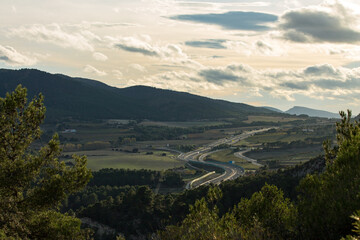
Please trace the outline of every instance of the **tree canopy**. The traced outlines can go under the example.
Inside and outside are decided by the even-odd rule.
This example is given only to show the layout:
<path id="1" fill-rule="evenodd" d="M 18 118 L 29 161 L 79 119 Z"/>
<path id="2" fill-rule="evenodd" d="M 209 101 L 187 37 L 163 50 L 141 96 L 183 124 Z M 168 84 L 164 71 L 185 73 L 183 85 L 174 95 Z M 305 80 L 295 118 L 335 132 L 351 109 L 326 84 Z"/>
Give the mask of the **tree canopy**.
<path id="1" fill-rule="evenodd" d="M 33 144 L 35 140 L 39 139 L 41 134 L 40 124 L 44 121 L 46 108 L 43 103 L 44 97 L 40 94 L 28 103 L 27 96 L 27 90 L 19 85 L 13 93 L 7 93 L 5 98 L 0 98 L 0 218 L 0 238 L 5 239 L 79 239 L 86 238 L 85 232 L 80 229 L 80 220 L 68 215 L 56 212 L 60 205 L 69 195 L 83 188 L 91 178 L 91 171 L 86 167 L 87 158 L 74 156 L 74 166 L 68 166 L 58 159 L 60 152 L 58 136 L 56 135 L 44 146 L 37 150 Z"/>

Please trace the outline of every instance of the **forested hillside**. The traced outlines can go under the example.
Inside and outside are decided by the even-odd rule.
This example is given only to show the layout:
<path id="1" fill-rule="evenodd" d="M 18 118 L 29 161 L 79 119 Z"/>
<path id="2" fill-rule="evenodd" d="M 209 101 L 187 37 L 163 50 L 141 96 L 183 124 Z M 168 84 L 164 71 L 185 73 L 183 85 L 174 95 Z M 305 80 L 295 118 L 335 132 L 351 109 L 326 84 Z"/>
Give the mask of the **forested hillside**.
<path id="1" fill-rule="evenodd" d="M 95 119 L 146 119 L 166 121 L 179 121 L 201 119 L 213 119 L 235 117 L 246 118 L 250 114 L 258 114 L 271 115 L 278 114 L 264 108 L 259 108 L 244 104 L 211 99 L 186 93 L 159 89 L 151 87 L 141 86 L 137 86 L 121 89 L 109 86 L 97 81 L 79 78 L 72 78 L 64 75 L 56 74 L 51 74 L 37 70 L 31 69 L 14 70 L 0 69 L 0 95 L 4 96 L 6 92 L 13 91 L 19 83 L 28 89 L 29 96 L 34 96 L 41 93 L 45 96 L 45 105 L 47 108 L 47 121 L 59 121 L 59 119 L 68 118 L 92 120 Z"/>

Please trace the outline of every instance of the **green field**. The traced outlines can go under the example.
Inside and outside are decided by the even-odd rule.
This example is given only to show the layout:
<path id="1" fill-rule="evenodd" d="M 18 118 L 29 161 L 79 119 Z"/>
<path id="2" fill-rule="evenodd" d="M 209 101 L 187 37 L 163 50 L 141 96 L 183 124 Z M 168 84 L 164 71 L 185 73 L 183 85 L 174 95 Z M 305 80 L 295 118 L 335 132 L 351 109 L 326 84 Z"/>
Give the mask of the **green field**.
<path id="1" fill-rule="evenodd" d="M 197 121 L 177 122 L 167 122 L 149 121 L 144 121 L 139 125 L 148 126 L 154 126 L 173 127 L 185 128 L 192 127 L 198 127 L 213 126 L 226 125 L 230 124 L 230 123 L 222 121 Z"/>
<path id="2" fill-rule="evenodd" d="M 225 149 L 227 150 L 224 150 L 213 153 L 206 158 L 209 160 L 213 160 L 223 162 L 235 161 L 235 164 L 242 167 L 246 170 L 255 170 L 259 168 L 259 167 L 235 156 L 234 155 L 234 151 L 230 149 Z"/>
<path id="3" fill-rule="evenodd" d="M 299 163 L 308 161 L 310 159 L 319 155 L 323 154 L 322 146 L 313 146 L 311 147 L 296 148 L 288 149 L 273 149 L 267 152 L 250 152 L 246 154 L 246 156 L 259 160 L 259 162 L 266 164 L 266 162 L 271 161 L 276 161 L 282 166 L 287 166 L 299 164 Z"/>
<path id="4" fill-rule="evenodd" d="M 303 118 L 295 117 L 288 117 L 270 116 L 248 116 L 248 120 L 244 121 L 245 123 L 260 122 L 281 122 L 281 123 L 294 121 L 299 120 L 304 120 Z"/>
<path id="5" fill-rule="evenodd" d="M 316 131 L 313 132 L 291 131 L 291 129 L 280 129 L 274 132 L 266 132 L 252 136 L 244 140 L 240 141 L 236 144 L 238 146 L 243 145 L 252 146 L 264 143 L 279 142 L 287 142 L 298 141 L 298 140 L 302 141 L 308 138 L 315 138 L 322 137 L 322 136 L 329 139 L 333 138 L 327 134 L 326 135 L 322 132 L 314 130 Z"/>
<path id="6" fill-rule="evenodd" d="M 154 153 L 151 155 L 146 155 L 146 152 L 136 153 L 128 153 L 117 151 L 113 151 L 110 149 L 103 150 L 85 151 L 71 152 L 67 152 L 64 154 L 70 155 L 74 154 L 81 155 L 86 155 L 88 158 L 88 167 L 93 170 L 98 170 L 102 168 L 115 168 L 138 169 L 164 170 L 182 166 L 184 166 L 184 163 L 177 160 L 175 155 L 171 153 L 163 151 L 151 151 Z M 161 156 L 162 153 L 166 153 L 166 156 Z"/>

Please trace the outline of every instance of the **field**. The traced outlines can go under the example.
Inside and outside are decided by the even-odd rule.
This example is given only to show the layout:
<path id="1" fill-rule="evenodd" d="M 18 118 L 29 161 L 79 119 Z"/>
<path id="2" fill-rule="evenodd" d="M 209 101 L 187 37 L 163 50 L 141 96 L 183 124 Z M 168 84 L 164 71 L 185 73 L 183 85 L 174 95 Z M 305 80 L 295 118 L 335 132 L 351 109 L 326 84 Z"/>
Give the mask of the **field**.
<path id="1" fill-rule="evenodd" d="M 327 139 L 334 139 L 335 133 L 331 135 L 332 131 L 328 131 L 333 127 L 328 127 L 327 131 L 323 128 L 311 128 L 312 131 L 308 132 L 303 131 L 303 129 L 285 128 L 280 129 L 273 131 L 266 132 L 252 136 L 244 140 L 240 141 L 235 145 L 239 146 L 244 145 L 250 146 L 254 146 L 265 143 L 282 142 L 303 141 L 310 138 L 318 138 L 323 137 Z M 319 140 L 321 144 L 321 142 L 323 141 Z"/>
<path id="2" fill-rule="evenodd" d="M 168 122 L 148 121 L 144 121 L 139 125 L 148 126 L 154 126 L 173 127 L 185 128 L 192 127 L 198 127 L 213 126 L 217 126 L 226 125 L 230 124 L 230 123 L 223 121 L 197 121 L 177 122 Z"/>
<path id="3" fill-rule="evenodd" d="M 317 156 L 323 154 L 322 146 L 314 146 L 310 147 L 297 148 L 287 149 L 273 149 L 269 151 L 265 152 L 251 152 L 244 154 L 251 158 L 257 159 L 261 163 L 267 164 L 267 162 L 276 161 L 280 165 L 284 167 L 298 164 L 307 161 L 312 158 Z"/>
<path id="4" fill-rule="evenodd" d="M 169 122 L 143 121 L 139 123 L 127 120 L 119 120 L 92 122 L 72 122 L 62 123 L 52 127 L 48 126 L 44 127 L 44 132 L 59 131 L 61 144 L 66 144 L 64 155 L 70 155 L 74 153 L 88 156 L 88 166 L 95 171 L 104 168 L 119 168 L 163 170 L 185 165 L 175 159 L 175 154 L 167 152 L 165 156 L 161 156 L 162 152 L 153 149 L 163 148 L 178 149 L 186 149 L 203 146 L 219 139 L 242 133 L 263 126 L 242 126 L 236 127 L 237 125 L 208 129 L 203 132 L 182 134 L 178 136 L 171 135 L 171 140 L 155 140 L 155 136 L 162 136 L 159 132 L 171 132 L 171 127 L 183 128 L 213 126 L 222 126 L 228 124 L 230 120 L 209 121 Z M 295 124 L 290 122 L 302 119 L 292 116 L 288 118 L 269 116 L 249 116 L 246 123 L 261 122 L 273 122 L 280 125 L 278 129 L 252 136 L 234 145 L 258 148 L 266 148 L 268 143 L 276 144 L 280 142 L 289 144 L 294 141 L 304 141 L 307 145 L 315 144 L 320 146 L 325 136 L 335 135 L 330 129 L 335 129 L 332 122 L 315 122 L 299 121 Z M 273 147 L 267 152 L 260 152 L 250 153 L 252 158 L 260 160 L 266 164 L 275 162 L 281 166 L 293 165 L 307 160 L 322 153 L 322 149 L 303 148 L 297 145 L 289 149 L 280 150 Z M 232 150 L 228 149 L 208 156 L 217 161 L 227 162 L 234 161 L 238 165 L 250 170 L 258 169 L 258 167 L 234 156 Z M 154 135 L 148 134 L 149 141 L 140 141 L 141 131 L 137 130 L 136 125 L 143 127 L 157 126 L 160 128 L 155 131 Z M 128 143 L 123 143 L 118 139 L 138 137 L 136 141 Z M 64 133 L 63 129 L 76 129 L 76 133 Z M 137 147 L 141 153 L 128 153 Z M 146 151 L 153 151 L 153 155 L 146 155 Z M 97 147 L 90 148 L 91 144 L 97 144 Z M 119 151 L 112 151 L 110 146 L 117 149 Z M 150 140 L 153 135 L 154 140 Z"/>
<path id="5" fill-rule="evenodd" d="M 137 169 L 164 170 L 182 166 L 184 166 L 184 163 L 176 160 L 176 155 L 165 151 L 151 151 L 154 153 L 151 155 L 147 155 L 146 152 L 136 153 L 129 153 L 117 151 L 113 151 L 110 149 L 104 149 L 106 150 L 83 151 L 73 152 L 69 152 L 63 153 L 69 155 L 75 154 L 80 155 L 86 155 L 88 158 L 88 167 L 94 171 L 98 170 L 102 168 L 114 168 Z M 165 152 L 166 156 L 160 156 Z"/>
<path id="6" fill-rule="evenodd" d="M 234 155 L 234 151 L 231 149 L 227 149 L 225 150 L 219 151 L 212 154 L 207 157 L 207 159 L 211 159 L 216 161 L 225 162 L 234 161 L 236 165 L 243 167 L 246 170 L 255 170 L 259 168 L 259 167 L 246 161 L 235 156 Z"/>
<path id="7" fill-rule="evenodd" d="M 244 121 L 245 123 L 262 122 L 279 122 L 281 123 L 294 121 L 299 120 L 304 120 L 304 118 L 294 117 L 287 117 L 269 116 L 248 116 L 248 120 Z"/>

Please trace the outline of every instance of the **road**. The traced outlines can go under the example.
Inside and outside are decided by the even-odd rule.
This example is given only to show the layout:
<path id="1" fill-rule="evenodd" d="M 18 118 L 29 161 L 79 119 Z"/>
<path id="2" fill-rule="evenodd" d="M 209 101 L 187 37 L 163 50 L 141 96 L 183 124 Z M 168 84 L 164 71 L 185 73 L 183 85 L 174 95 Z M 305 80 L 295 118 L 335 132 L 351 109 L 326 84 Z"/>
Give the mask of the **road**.
<path id="1" fill-rule="evenodd" d="M 214 152 L 213 150 L 211 153 L 211 149 L 222 144 L 226 144 L 231 145 L 236 143 L 241 140 L 245 139 L 257 133 L 264 132 L 274 128 L 272 126 L 271 128 L 267 128 L 245 132 L 239 135 L 233 136 L 229 138 L 225 138 L 221 139 L 190 152 L 185 153 L 181 153 L 178 157 L 179 160 L 185 161 L 191 164 L 190 162 L 198 162 L 210 166 L 214 166 L 223 169 L 224 173 L 221 175 L 212 179 L 206 181 L 196 186 L 199 186 L 212 183 L 215 184 L 219 184 L 224 181 L 235 179 L 244 174 L 244 169 L 234 164 L 215 162 L 205 162 L 204 160 L 206 156 Z M 190 189 L 191 185 L 187 185 Z"/>
<path id="2" fill-rule="evenodd" d="M 263 165 L 261 164 L 256 161 L 258 160 L 250 158 L 243 155 L 245 153 L 251 151 L 251 149 L 248 149 L 246 150 L 234 153 L 235 156 L 242 159 L 247 161 L 253 164 L 261 167 L 265 165 Z"/>

